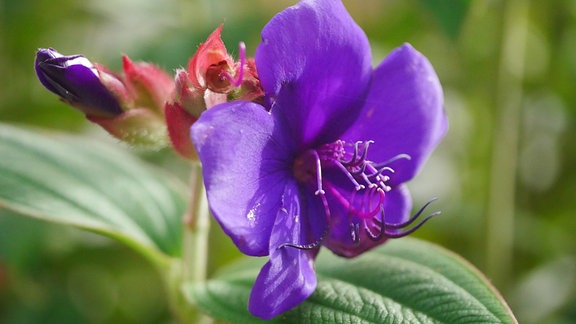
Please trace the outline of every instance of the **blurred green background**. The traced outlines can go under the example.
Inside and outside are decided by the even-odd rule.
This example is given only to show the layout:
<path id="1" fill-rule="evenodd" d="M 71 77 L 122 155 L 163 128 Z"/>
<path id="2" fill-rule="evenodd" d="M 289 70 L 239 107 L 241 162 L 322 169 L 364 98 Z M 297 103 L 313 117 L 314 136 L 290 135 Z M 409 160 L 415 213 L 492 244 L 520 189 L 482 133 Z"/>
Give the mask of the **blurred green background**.
<path id="1" fill-rule="evenodd" d="M 506 298 L 521 323 L 576 323 L 576 153 L 574 121 L 576 114 L 576 0 L 529 1 L 525 0 L 344 0 L 346 6 L 370 39 L 375 65 L 392 49 L 408 41 L 431 60 L 443 84 L 450 131 L 419 177 L 410 184 L 417 208 L 433 197 L 441 198 L 433 206 L 444 213 L 414 234 L 458 252 L 487 275 Z M 0 122 L 88 134 L 119 146 L 97 127 L 86 122 L 81 114 L 65 106 L 39 84 L 33 71 L 34 53 L 40 47 L 53 47 L 66 54 L 82 53 L 118 72 L 123 52 L 135 60 L 153 61 L 170 72 L 186 64 L 189 57 L 213 29 L 224 21 L 223 38 L 230 52 L 236 54 L 238 41 L 245 41 L 250 55 L 254 53 L 262 26 L 277 12 L 296 1 L 236 0 L 0 0 Z M 150 265 L 127 248 L 98 235 L 18 217 L 0 209 L 0 323 L 172 323 L 160 280 Z M 241 256 L 216 226 L 212 226 L 211 271 Z M 159 164 L 187 178 L 185 163 L 169 151 L 135 152 L 152 163 Z"/>

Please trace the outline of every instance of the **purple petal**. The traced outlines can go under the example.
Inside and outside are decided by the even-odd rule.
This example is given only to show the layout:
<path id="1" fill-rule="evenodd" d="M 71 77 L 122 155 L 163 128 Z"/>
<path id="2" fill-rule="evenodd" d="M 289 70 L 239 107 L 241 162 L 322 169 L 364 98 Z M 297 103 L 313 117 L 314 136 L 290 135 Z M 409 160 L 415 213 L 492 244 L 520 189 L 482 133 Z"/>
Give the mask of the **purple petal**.
<path id="1" fill-rule="evenodd" d="M 50 91 L 60 96 L 63 100 L 87 114 L 100 117 L 114 117 L 122 113 L 123 111 L 118 101 L 104 86 L 100 81 L 97 71 L 87 59 L 81 55 L 64 56 L 52 49 L 40 49 L 37 53 L 35 67 L 37 75 L 41 83 Z"/>
<path id="2" fill-rule="evenodd" d="M 392 190 L 386 193 L 386 197 L 384 206 L 385 214 L 385 219 L 386 223 L 391 224 L 398 224 L 403 222 L 407 220 L 410 216 L 412 205 L 412 201 L 410 193 L 408 189 L 405 185 L 399 185 Z"/>
<path id="3" fill-rule="evenodd" d="M 369 44 L 364 33 L 352 19 L 341 2 L 337 0 L 326 0 L 310 1 L 304 0 L 278 14 L 267 24 L 262 32 L 263 40 L 256 51 L 256 64 L 262 84 L 267 94 L 273 102 L 273 109 L 281 110 L 290 126 L 298 144 L 306 147 L 334 141 L 353 121 L 358 112 L 368 86 L 371 74 L 371 60 Z"/>
<path id="4" fill-rule="evenodd" d="M 318 249 L 314 250 L 301 250 L 288 247 L 284 247 L 271 255 L 270 261 L 266 263 L 260 272 L 253 287 L 250 297 L 249 304 L 249 311 L 255 316 L 265 319 L 269 319 L 274 317 L 281 313 L 291 309 L 299 304 L 309 297 L 315 290 L 317 281 L 314 269 L 314 259 Z"/>
<path id="5" fill-rule="evenodd" d="M 383 163 L 400 154 L 410 154 L 411 160 L 401 159 L 389 165 L 396 171 L 390 183 L 394 185 L 411 179 L 418 171 L 433 149 L 444 135 L 447 129 L 447 121 L 443 107 L 443 96 L 441 87 L 435 72 L 427 59 L 409 45 L 405 44 L 392 52 L 378 67 L 375 71 L 371 88 L 361 115 L 343 137 L 343 139 L 352 142 L 360 140 L 375 140 L 374 144 L 370 146 L 369 159 L 377 163 Z"/>
<path id="6" fill-rule="evenodd" d="M 278 212 L 272 233 L 270 245 L 270 260 L 262 269 L 257 278 L 250 297 L 249 309 L 252 314 L 265 319 L 269 319 L 298 305 L 312 294 L 316 286 L 316 277 L 314 269 L 314 260 L 320 245 L 306 249 L 286 246 L 285 243 L 305 244 L 305 242 L 314 242 L 318 243 L 321 238 L 321 234 L 326 226 L 324 211 L 322 206 L 316 202 L 318 199 L 309 200 L 301 196 L 297 183 L 291 183 L 286 188 L 283 198 L 283 208 Z M 317 214 L 321 208 L 322 215 Z"/>
<path id="7" fill-rule="evenodd" d="M 287 163 L 290 152 L 286 145 L 288 141 L 275 131 L 275 124 L 272 117 L 262 106 L 252 103 L 237 101 L 218 105 L 204 112 L 199 120 L 192 125 L 191 136 L 203 165 L 203 172 L 209 204 L 213 214 L 225 231 L 244 254 L 262 256 L 269 254 L 269 240 L 276 215 L 281 207 L 284 189 L 291 176 Z"/>
<path id="8" fill-rule="evenodd" d="M 280 247 L 287 246 L 309 249 L 319 246 L 327 233 L 328 220 L 323 202 L 320 197 L 316 195 L 306 187 L 299 184 L 294 180 L 287 182 L 282 198 L 281 207 L 276 216 L 276 223 L 271 234 L 270 250 L 275 250 Z"/>

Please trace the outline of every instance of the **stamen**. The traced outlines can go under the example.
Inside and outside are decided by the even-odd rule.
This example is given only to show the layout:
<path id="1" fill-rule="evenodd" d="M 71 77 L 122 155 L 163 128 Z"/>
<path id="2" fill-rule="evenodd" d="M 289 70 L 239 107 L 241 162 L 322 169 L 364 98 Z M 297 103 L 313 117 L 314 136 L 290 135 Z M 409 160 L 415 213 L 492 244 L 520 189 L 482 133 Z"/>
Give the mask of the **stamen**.
<path id="1" fill-rule="evenodd" d="M 374 167 L 377 169 L 381 169 L 379 168 L 385 167 L 398 160 L 402 159 L 411 160 L 411 156 L 407 154 L 399 154 L 382 163 L 375 164 Z"/>
<path id="2" fill-rule="evenodd" d="M 369 188 L 377 188 L 378 186 L 377 184 L 373 183 L 369 180 L 369 176 L 367 175 L 363 172 L 361 175 L 362 179 L 368 184 Z"/>
<path id="3" fill-rule="evenodd" d="M 348 212 L 351 239 L 357 245 L 362 238 L 361 228 L 369 239 L 377 241 L 383 238 L 397 238 L 413 233 L 432 217 L 441 214 L 437 211 L 420 220 L 423 211 L 436 199 L 430 200 L 413 216 L 405 222 L 393 224 L 386 223 L 384 217 L 385 194 L 393 189 L 387 183 L 396 171 L 389 164 L 402 159 L 410 160 L 411 156 L 407 154 L 399 154 L 382 163 L 374 163 L 368 159 L 368 150 L 373 141 L 358 141 L 352 144 L 339 140 L 328 145 L 324 145 L 317 150 L 311 150 L 313 155 L 316 174 L 317 189 L 314 195 L 321 195 L 324 203 L 326 192 Z M 340 188 L 332 185 L 329 181 L 322 182 L 322 164 L 326 167 L 334 166 L 341 171 L 353 186 L 354 190 Z M 318 245 L 314 243 L 306 245 L 290 244 L 281 245 L 296 247 L 304 249 L 309 247 L 313 248 Z M 310 162 L 308 171 L 312 171 L 312 165 Z M 327 202 L 325 202 L 325 208 L 329 214 Z M 348 152 L 344 150 L 346 145 Z M 413 227 L 407 229 L 408 225 Z"/>
<path id="4" fill-rule="evenodd" d="M 234 87 L 238 87 L 242 84 L 243 78 L 245 61 L 246 51 L 246 47 L 244 42 L 240 42 L 239 45 L 239 60 L 240 58 L 239 67 L 239 71 L 236 79 L 233 78 L 228 72 L 229 71 L 224 71 L 221 73 L 221 77 L 223 77 L 227 79 Z"/>
<path id="5" fill-rule="evenodd" d="M 412 228 L 408 230 L 401 232 L 390 232 L 385 230 L 385 236 L 388 238 L 398 238 L 406 236 L 413 233 L 414 232 L 430 219 L 442 213 L 440 212 L 439 211 L 429 215 L 425 218 L 419 223 Z"/>
<path id="6" fill-rule="evenodd" d="M 360 239 L 360 236 L 359 229 L 360 231 L 359 224 L 355 224 L 351 223 L 350 225 L 351 229 L 351 234 L 354 244 L 358 244 Z"/>
<path id="7" fill-rule="evenodd" d="M 401 231 L 396 231 L 412 224 L 422 213 L 426 207 L 430 205 L 434 201 L 438 199 L 436 197 L 428 202 L 413 216 L 405 222 L 396 224 L 389 224 L 385 223 L 384 216 L 384 212 L 382 208 L 381 213 L 381 219 L 374 218 L 374 223 L 380 227 L 380 231 L 378 235 L 374 235 L 366 223 L 365 223 L 364 227 L 366 232 L 370 238 L 374 240 L 378 240 L 383 237 L 390 238 L 398 238 L 406 236 L 414 232 L 430 219 L 442 213 L 440 212 L 435 212 L 427 216 L 417 224 L 413 227 L 407 230 Z"/>
<path id="8" fill-rule="evenodd" d="M 378 229 L 378 234 L 374 234 L 368 225 L 366 221 L 364 221 L 364 229 L 368 235 L 369 238 L 373 241 L 378 241 L 384 236 L 384 232 L 380 226 Z"/>
<path id="9" fill-rule="evenodd" d="M 365 186 L 360 184 L 355 180 L 353 176 L 341 162 L 336 161 L 335 163 L 337 167 L 341 169 L 345 175 L 352 183 L 355 187 L 355 190 L 358 191 L 365 188 Z"/>
<path id="10" fill-rule="evenodd" d="M 364 142 L 356 142 L 354 146 L 354 153 L 352 159 L 349 161 L 344 161 L 341 163 L 347 167 L 357 167 L 362 166 L 366 163 L 366 159 L 368 150 L 370 144 L 375 143 L 371 140 Z M 358 154 L 359 146 L 360 144 L 364 144 L 362 154 L 358 159 Z"/>
<path id="11" fill-rule="evenodd" d="M 376 205 L 378 207 L 373 209 L 368 208 L 368 212 L 356 209 L 353 204 L 355 197 L 355 192 L 350 200 L 345 199 L 339 191 L 331 186 L 332 185 L 327 184 L 326 187 L 333 196 L 335 198 L 352 214 L 362 219 L 371 218 L 375 216 L 379 213 L 379 208 L 383 204 L 385 199 L 385 195 L 384 191 L 380 188 L 372 189 L 367 189 L 371 192 L 363 196 L 365 200 L 368 195 L 368 199 L 370 202 L 374 193 L 378 194 L 379 199 Z M 366 203 L 365 202 L 360 205 L 365 207 Z"/>
<path id="12" fill-rule="evenodd" d="M 402 223 L 392 224 L 385 224 L 386 229 L 387 228 L 396 229 L 400 229 L 410 225 L 417 219 L 430 204 L 438 199 L 439 198 L 434 198 L 432 199 L 422 206 L 416 214 L 406 221 Z"/>
<path id="13" fill-rule="evenodd" d="M 341 162 L 345 165 L 347 165 L 351 163 L 356 160 L 358 153 L 358 145 L 362 143 L 361 141 L 357 141 L 354 145 L 354 150 L 352 154 L 351 159 L 348 161 L 343 161 Z"/>
<path id="14" fill-rule="evenodd" d="M 279 245 L 277 249 L 285 247 L 291 247 L 296 248 L 302 250 L 310 250 L 315 248 L 321 245 L 328 235 L 329 229 L 327 225 L 321 236 L 318 240 L 312 243 L 307 244 L 285 243 Z M 328 224 L 331 217 L 331 215 L 327 200 L 325 196 L 321 195 L 321 199 L 325 210 L 326 224 Z"/>
<path id="15" fill-rule="evenodd" d="M 381 175 L 384 171 L 388 171 L 392 173 L 395 173 L 395 170 L 389 167 L 384 167 L 380 168 L 377 172 Z"/>
<path id="16" fill-rule="evenodd" d="M 311 250 L 316 248 L 321 245 L 323 241 L 324 241 L 328 234 L 328 226 L 326 226 L 326 228 L 319 239 L 312 243 L 306 244 L 285 243 L 282 244 L 277 247 L 277 249 L 280 249 L 284 247 L 291 247 L 296 248 L 302 250 Z"/>
<path id="17" fill-rule="evenodd" d="M 371 177 L 375 177 L 376 181 L 387 181 L 391 178 L 389 176 L 383 175 L 383 171 L 387 171 L 391 173 L 395 173 L 395 170 L 389 167 L 382 167 L 378 169 L 373 166 L 372 163 L 366 163 L 366 169 L 367 169 L 372 173 L 367 176 Z"/>
<path id="18" fill-rule="evenodd" d="M 314 156 L 315 160 L 317 184 L 317 190 L 315 191 L 315 195 L 324 195 L 325 193 L 322 186 L 322 171 L 320 158 L 317 151 L 315 150 L 311 150 L 311 151 Z"/>
<path id="19" fill-rule="evenodd" d="M 370 144 L 374 143 L 375 142 L 371 140 L 364 142 L 364 149 L 362 153 L 362 155 L 359 160 L 360 163 L 364 163 L 366 161 L 367 157 L 368 149 Z"/>

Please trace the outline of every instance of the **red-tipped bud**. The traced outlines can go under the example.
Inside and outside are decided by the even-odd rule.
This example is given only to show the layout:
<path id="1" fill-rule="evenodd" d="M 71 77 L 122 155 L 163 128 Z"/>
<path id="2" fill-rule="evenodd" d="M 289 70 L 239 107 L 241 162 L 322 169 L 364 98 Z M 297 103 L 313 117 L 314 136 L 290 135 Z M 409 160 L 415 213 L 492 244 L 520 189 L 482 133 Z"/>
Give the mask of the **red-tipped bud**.
<path id="1" fill-rule="evenodd" d="M 212 91 L 222 93 L 229 91 L 232 87 L 229 82 L 222 74 L 223 71 L 230 73 L 233 66 L 234 61 L 228 53 L 220 35 L 223 27 L 221 24 L 218 28 L 211 33 L 206 41 L 200 45 L 196 53 L 190 60 L 188 66 L 188 70 L 191 82 L 196 89 L 209 89 Z"/>
<path id="2" fill-rule="evenodd" d="M 165 107 L 165 115 L 168 134 L 174 150 L 184 157 L 190 159 L 197 159 L 197 153 L 192 143 L 190 136 L 190 129 L 192 125 L 198 118 L 192 115 L 177 103 L 167 103 Z"/>
<path id="3" fill-rule="evenodd" d="M 200 115 L 206 108 L 203 97 L 203 92 L 192 86 L 188 73 L 183 69 L 179 69 L 176 71 L 175 84 L 175 89 L 174 96 L 172 101 L 178 104 L 183 109 L 195 117 L 198 118 Z"/>
<path id="4" fill-rule="evenodd" d="M 148 107 L 161 113 L 165 103 L 170 97 L 174 88 L 174 82 L 172 78 L 157 66 L 146 62 L 132 62 L 128 56 L 123 56 L 123 69 L 125 74 L 126 84 L 133 93 L 136 100 L 135 103 L 136 107 Z"/>

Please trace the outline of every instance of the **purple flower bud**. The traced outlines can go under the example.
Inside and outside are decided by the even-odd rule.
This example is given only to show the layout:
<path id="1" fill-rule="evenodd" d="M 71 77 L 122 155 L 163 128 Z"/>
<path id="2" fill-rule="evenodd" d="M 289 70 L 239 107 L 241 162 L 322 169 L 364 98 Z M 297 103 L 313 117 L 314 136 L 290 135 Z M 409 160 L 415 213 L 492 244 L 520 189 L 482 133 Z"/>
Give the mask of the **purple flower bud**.
<path id="1" fill-rule="evenodd" d="M 62 100 L 80 110 L 87 115 L 92 116 L 111 118 L 120 115 L 123 111 L 117 99 L 100 81 L 99 72 L 89 60 L 81 55 L 65 56 L 50 48 L 48 49 L 39 49 L 36 56 L 35 69 L 38 77 L 40 81 L 47 89 L 61 97 Z"/>

